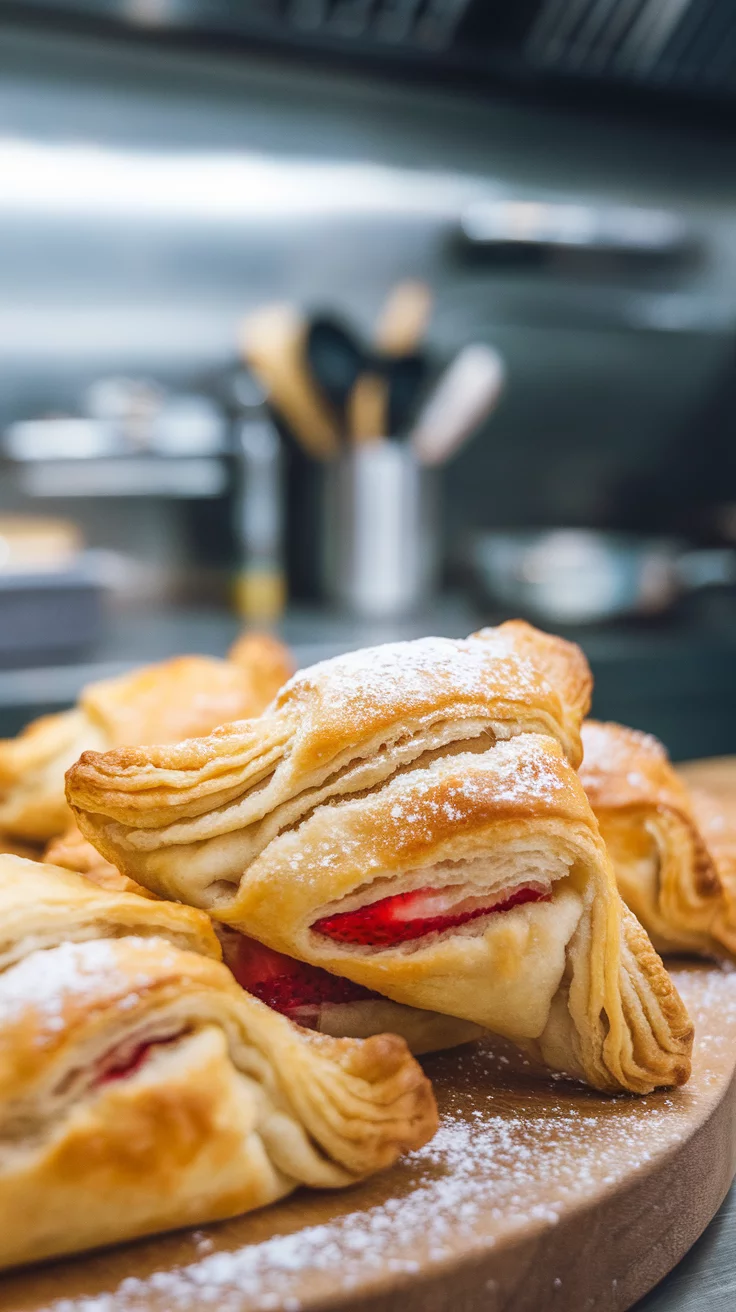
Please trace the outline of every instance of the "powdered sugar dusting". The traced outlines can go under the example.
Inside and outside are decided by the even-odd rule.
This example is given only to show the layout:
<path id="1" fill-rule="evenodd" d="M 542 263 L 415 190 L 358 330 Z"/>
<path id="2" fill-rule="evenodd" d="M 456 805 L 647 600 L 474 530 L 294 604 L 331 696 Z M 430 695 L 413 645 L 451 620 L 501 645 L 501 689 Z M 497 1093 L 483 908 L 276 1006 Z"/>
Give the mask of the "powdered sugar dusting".
<path id="1" fill-rule="evenodd" d="M 188 1259 L 170 1268 L 155 1264 L 155 1244 L 135 1249 L 138 1274 L 90 1295 L 88 1283 L 81 1297 L 50 1298 L 48 1312 L 189 1312 L 211 1308 L 223 1312 L 301 1312 L 326 1298 L 386 1282 L 503 1243 L 521 1229 L 555 1227 L 571 1208 L 636 1174 L 683 1139 L 693 1109 L 704 1113 L 723 1093 L 726 1076 L 723 1058 L 736 1044 L 736 973 L 705 966 L 676 972 L 676 978 L 700 1033 L 692 1084 L 682 1090 L 639 1098 L 607 1099 L 559 1081 L 542 1086 L 530 1079 L 509 1075 L 508 1056 L 479 1045 L 430 1060 L 427 1067 L 436 1084 L 443 1119 L 435 1140 L 387 1174 L 382 1198 L 375 1202 L 375 1187 L 335 1196 L 311 1195 L 232 1224 L 191 1234 Z M 549 1270 L 550 1287 L 564 1289 L 565 1271 Z M 306 1209 L 311 1223 L 301 1223 Z"/>
<path id="2" fill-rule="evenodd" d="M 131 974 L 129 969 L 122 970 L 119 957 L 120 947 L 117 941 L 104 939 L 62 944 L 54 948 L 35 952 L 0 976 L 0 1027 L 12 1024 L 31 1006 L 38 1019 L 37 1042 L 42 1044 L 47 1036 L 63 1028 L 66 1007 L 71 1003 L 96 1000 L 111 993 L 123 993 L 121 1005 L 130 1008 L 139 1000 L 133 990 L 149 986 L 152 980 L 145 968 Z M 140 941 L 148 947 L 152 941 L 127 939 L 128 951 L 132 942 Z M 165 947 L 162 943 L 156 960 L 160 966 Z"/>
<path id="3" fill-rule="evenodd" d="M 328 696 L 332 714 L 338 715 L 342 702 L 378 709 L 397 701 L 409 711 L 440 691 L 452 690 L 453 695 L 462 700 L 475 699 L 486 702 L 501 694 L 520 702 L 548 692 L 546 685 L 531 663 L 517 655 L 508 636 L 497 638 L 456 640 L 432 637 L 365 648 L 326 660 L 297 673 L 283 688 L 277 699 L 277 705 L 284 705 L 320 689 Z"/>
<path id="4" fill-rule="evenodd" d="M 442 800 L 437 804 L 451 807 L 454 798 L 460 803 L 474 803 L 491 790 L 496 805 L 515 804 L 532 798 L 540 804 L 557 802 L 568 791 L 570 777 L 551 740 L 537 735 L 529 734 L 496 743 L 492 752 L 480 756 L 472 754 L 437 761 L 427 768 L 412 770 L 389 782 L 383 795 L 397 798 L 390 811 L 393 818 L 406 819 L 406 814 L 401 809 L 402 800 L 421 799 L 423 803 L 434 793 L 441 794 Z"/>
<path id="5" fill-rule="evenodd" d="M 584 749 L 584 758 L 581 772 L 587 781 L 588 776 L 618 774 L 626 777 L 630 787 L 635 789 L 646 787 L 647 775 L 637 766 L 637 762 L 651 762 L 659 766 L 668 759 L 662 744 L 652 735 L 622 726 L 587 720 L 582 727 L 581 733 Z"/>
<path id="6" fill-rule="evenodd" d="M 441 840 L 449 826 L 484 825 L 492 818 L 503 819 L 505 814 L 533 803 L 537 816 L 567 814 L 574 803 L 577 782 L 568 764 L 558 755 L 550 738 L 527 734 L 496 744 L 491 753 L 465 754 L 438 760 L 426 767 L 411 769 L 389 781 L 374 797 L 341 803 L 342 824 L 319 828 L 310 837 L 309 862 L 305 862 L 303 830 L 281 840 L 280 860 L 288 864 L 295 878 L 313 866 L 330 867 L 356 861 L 365 875 L 396 864 L 395 857 L 408 849 L 416 855 L 418 843 Z M 364 838 L 367 828 L 376 833 L 373 845 L 368 849 Z"/>
<path id="7" fill-rule="evenodd" d="M 495 745 L 492 751 L 482 755 L 470 754 L 438 760 L 428 767 L 411 770 L 390 781 L 381 792 L 379 804 L 390 803 L 385 823 L 384 839 L 398 851 L 423 836 L 430 840 L 451 825 L 461 826 L 466 822 L 483 824 L 491 815 L 502 819 L 505 811 L 533 803 L 537 812 L 568 810 L 570 803 L 571 772 L 555 751 L 551 740 L 528 734 Z M 371 803 L 362 802 L 361 813 L 369 816 Z M 376 844 L 376 859 L 380 858 L 381 844 Z"/>

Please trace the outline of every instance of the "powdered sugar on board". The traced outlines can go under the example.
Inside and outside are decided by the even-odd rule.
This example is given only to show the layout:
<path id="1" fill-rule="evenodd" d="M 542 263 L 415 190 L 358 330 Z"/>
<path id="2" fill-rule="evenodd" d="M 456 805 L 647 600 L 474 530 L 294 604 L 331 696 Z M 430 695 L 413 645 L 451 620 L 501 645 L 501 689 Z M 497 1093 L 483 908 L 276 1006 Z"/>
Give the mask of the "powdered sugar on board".
<path id="1" fill-rule="evenodd" d="M 426 1064 L 435 1081 L 442 1117 L 440 1130 L 433 1142 L 385 1175 L 343 1194 L 301 1193 L 274 1208 L 224 1224 L 151 1241 L 74 1262 L 60 1263 L 34 1275 L 5 1278 L 6 1305 L 20 1312 L 200 1312 L 305 1312 L 335 1298 L 337 1307 L 393 1284 L 441 1274 L 445 1264 L 499 1252 L 529 1233 L 559 1235 L 560 1224 L 573 1214 L 581 1245 L 591 1230 L 587 1208 L 667 1159 L 704 1122 L 729 1088 L 736 1054 L 736 973 L 702 965 L 673 972 L 698 1030 L 694 1075 L 686 1089 L 640 1098 L 607 1099 L 560 1081 L 541 1083 L 526 1075 L 511 1074 L 508 1055 L 476 1045 L 432 1059 Z M 542 1278 L 551 1291 L 568 1289 L 565 1264 L 545 1270 Z M 510 1307 L 503 1296 L 493 1302 L 493 1279 L 484 1286 L 483 1308 Z M 655 1194 L 669 1234 L 667 1190 Z M 651 1224 L 650 1208 L 629 1229 Z"/>

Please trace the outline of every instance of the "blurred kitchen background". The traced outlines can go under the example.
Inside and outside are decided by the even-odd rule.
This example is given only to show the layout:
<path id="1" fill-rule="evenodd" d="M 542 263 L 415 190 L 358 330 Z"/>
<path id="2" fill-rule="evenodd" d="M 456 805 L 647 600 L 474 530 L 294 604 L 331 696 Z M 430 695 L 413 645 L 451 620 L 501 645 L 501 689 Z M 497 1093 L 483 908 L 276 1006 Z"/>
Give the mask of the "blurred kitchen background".
<path id="1" fill-rule="evenodd" d="M 27 0 L 0 8 L 0 734 L 12 734 L 34 715 L 69 704 L 84 683 L 179 651 L 222 653 L 244 623 L 276 628 L 305 663 L 354 646 L 430 632 L 458 635 L 516 613 L 580 640 L 596 672 L 595 713 L 656 731 L 678 759 L 736 749 L 736 8 L 727 0 L 336 0 Z"/>

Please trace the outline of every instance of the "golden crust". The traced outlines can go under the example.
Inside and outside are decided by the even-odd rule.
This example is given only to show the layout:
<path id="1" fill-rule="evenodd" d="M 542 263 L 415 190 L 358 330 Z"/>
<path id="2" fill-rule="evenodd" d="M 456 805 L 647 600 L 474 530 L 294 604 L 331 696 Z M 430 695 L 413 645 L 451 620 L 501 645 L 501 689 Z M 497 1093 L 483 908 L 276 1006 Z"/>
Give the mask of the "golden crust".
<path id="1" fill-rule="evenodd" d="M 0 740 L 0 827 L 9 837 L 42 844 L 69 824 L 69 812 L 65 801 L 62 784 L 64 772 L 86 747 L 105 747 L 105 741 L 79 708 L 56 715 L 46 716 L 32 723 L 16 739 Z"/>
<path id="2" fill-rule="evenodd" d="M 179 657 L 88 686 L 82 691 L 77 708 L 33 722 L 17 738 L 0 741 L 0 828 L 11 837 L 43 844 L 62 833 L 71 821 L 64 797 L 64 773 L 85 749 L 104 749 L 131 743 L 173 742 L 205 733 L 232 719 L 258 716 L 275 694 L 291 664 L 284 646 L 265 635 L 245 635 L 234 647 L 232 661 L 198 656 Z"/>
<path id="3" fill-rule="evenodd" d="M 558 693 L 571 723 L 577 730 L 590 708 L 593 685 L 592 675 L 587 659 L 579 646 L 555 635 L 548 634 L 521 620 L 506 621 L 498 629 L 483 629 L 472 635 L 482 639 L 484 635 L 505 634 L 512 640 L 516 652 L 541 672 Z M 578 766 L 579 760 L 574 752 L 567 752 L 572 764 Z"/>
<path id="4" fill-rule="evenodd" d="M 155 898 L 155 894 L 121 873 L 114 865 L 103 857 L 81 833 L 76 825 L 72 824 L 63 834 L 54 839 L 46 846 L 41 859 L 45 863 L 78 873 L 97 886 L 108 891 L 133 893 L 146 898 Z M 17 855 L 31 855 L 22 852 Z"/>
<path id="5" fill-rule="evenodd" d="M 493 834 L 527 821 L 578 826 L 595 839 L 594 822 L 581 787 L 553 741 L 532 734 L 502 744 L 482 755 L 459 755 L 440 760 L 426 768 L 406 772 L 369 796 L 347 800 L 337 807 L 319 808 L 298 828 L 277 838 L 251 867 L 230 899 L 223 900 L 218 910 L 227 923 L 269 927 L 270 935 L 282 934 L 283 949 L 275 941 L 268 945 L 285 951 L 294 944 L 294 922 L 309 926 L 317 909 L 326 907 L 355 889 L 412 870 L 486 854 Z M 272 866 L 284 873 L 291 867 L 293 887 L 289 893 L 289 923 L 283 923 L 272 895 L 275 877 Z"/>
<path id="6" fill-rule="evenodd" d="M 127 938 L 65 945 L 29 957 L 0 977 L 0 1264 L 5 1266 L 231 1216 L 277 1199 L 302 1183 L 324 1188 L 345 1185 L 390 1165 L 403 1151 L 424 1145 L 436 1128 L 436 1111 L 429 1083 L 398 1037 L 383 1034 L 364 1042 L 307 1034 L 241 991 L 221 964 L 155 939 Z"/>
<path id="7" fill-rule="evenodd" d="M 283 687 L 273 706 L 297 719 L 307 717 L 308 731 L 298 733 L 291 749 L 299 765 L 307 773 L 336 758 L 348 746 L 371 742 L 397 727 L 442 721 L 456 715 L 460 720 L 482 719 L 488 731 L 496 721 L 508 732 L 540 731 L 558 738 L 569 755 L 576 755 L 579 724 L 571 724 L 563 689 L 548 681 L 545 668 L 531 659 L 531 644 L 525 632 L 521 640 L 513 622 L 460 640 L 430 638 L 362 650 L 324 662 L 299 673 Z"/>
<path id="8" fill-rule="evenodd" d="M 736 896 L 736 885 L 732 884 L 736 876 L 736 798 L 720 795 L 701 787 L 694 787 L 689 790 L 693 812 L 725 888 L 731 889 Z"/>
<path id="9" fill-rule="evenodd" d="M 101 890 L 82 876 L 57 867 L 7 855 L 0 857 L 0 970 L 6 969 L 33 951 L 66 942 L 92 938 L 116 938 L 130 934 L 168 938 L 174 944 L 216 959 L 221 957 L 220 947 L 209 918 L 193 908 L 141 897 L 131 892 Z"/>
<path id="10" fill-rule="evenodd" d="M 706 846 L 715 865 L 722 888 L 722 895 L 718 910 L 711 926 L 711 931 L 721 946 L 736 957 L 736 800 L 723 793 L 715 793 L 699 787 L 693 787 L 690 791 L 693 812 Z"/>
<path id="11" fill-rule="evenodd" d="M 654 798 L 662 806 L 690 815 L 690 805 L 688 792 L 672 766 L 664 746 L 652 735 L 611 722 L 605 723 L 586 719 L 582 729 L 584 756 L 579 773 L 593 808 L 617 809 L 642 803 L 649 806 Z"/>
<path id="12" fill-rule="evenodd" d="M 699 829 L 687 790 L 676 774 L 662 745 L 653 736 L 617 725 L 587 721 L 583 727 L 584 759 L 579 773 L 609 849 L 621 893 L 660 951 L 695 952 L 712 956 L 724 952 L 713 929 L 724 894 L 716 866 Z"/>
<path id="13" fill-rule="evenodd" d="M 274 841 L 250 869 L 223 918 L 273 948 L 345 976 L 404 1005 L 450 1014 L 507 1037 L 552 1065 L 605 1090 L 642 1092 L 683 1082 L 689 1074 L 692 1029 L 685 1009 L 645 934 L 621 905 L 610 867 L 582 788 L 554 742 L 527 735 L 498 745 L 482 756 L 454 757 L 394 780 L 373 796 L 316 811 L 299 829 Z M 524 853 L 519 878 L 524 883 L 525 861 L 538 870 L 539 854 L 556 854 L 565 873 L 553 881 L 551 902 L 524 905 L 469 929 L 378 951 L 335 944 L 313 932 L 314 922 L 338 908 L 368 901 L 410 887 L 459 875 L 464 861 L 466 879 L 495 856 L 506 876 L 517 852 Z"/>
<path id="14" fill-rule="evenodd" d="M 688 1081 L 691 1071 L 691 1052 L 694 1035 L 693 1026 L 671 979 L 644 929 L 627 907 L 622 907 L 622 929 L 621 995 L 623 1002 L 623 1013 L 632 1046 L 632 1056 L 641 1070 L 646 1070 L 646 1082 L 681 1085 Z M 609 1034 L 605 1042 L 612 1048 L 616 1037 Z M 634 971 L 637 976 L 637 988 L 631 988 Z M 640 1024 L 643 1013 L 645 1024 Z"/>
<path id="15" fill-rule="evenodd" d="M 351 979 L 398 1005 L 489 1029 L 601 1089 L 643 1091 L 681 1081 L 689 1068 L 690 1022 L 649 942 L 632 933 L 593 814 L 570 760 L 579 761 L 578 727 L 589 696 L 588 668 L 573 648 L 517 622 L 462 641 L 430 640 L 375 649 L 324 663 L 293 678 L 260 720 L 222 727 L 207 738 L 168 747 L 86 755 L 68 774 L 68 797 L 84 834 L 125 874 L 159 893 L 209 908 L 214 917 L 284 953 Z M 444 934 L 381 950 L 338 944 L 312 928 L 322 917 L 403 891 L 461 885 L 467 894 L 525 886 L 531 879 L 549 896 Z"/>
<path id="16" fill-rule="evenodd" d="M 91 685 L 81 693 L 80 705 L 94 723 L 99 724 L 106 742 L 112 747 L 126 744 L 175 742 L 182 738 L 206 733 L 216 726 L 236 718 L 260 715 L 266 703 L 256 693 L 248 666 L 204 656 L 183 656 L 132 672 L 119 678 Z"/>

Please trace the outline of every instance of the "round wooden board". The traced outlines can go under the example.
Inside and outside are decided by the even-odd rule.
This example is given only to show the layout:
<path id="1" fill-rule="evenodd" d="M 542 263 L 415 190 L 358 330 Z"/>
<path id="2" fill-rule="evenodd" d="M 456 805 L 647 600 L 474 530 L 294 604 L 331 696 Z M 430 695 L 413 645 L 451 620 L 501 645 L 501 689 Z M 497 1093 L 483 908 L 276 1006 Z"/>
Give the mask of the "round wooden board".
<path id="1" fill-rule="evenodd" d="M 720 799 L 736 800 L 736 756 L 726 756 L 678 764 L 677 770 L 689 785 L 705 789 Z"/>
<path id="2" fill-rule="evenodd" d="M 706 965 L 680 966 L 672 972 L 694 1019 L 698 1036 L 692 1081 L 684 1089 L 642 1098 L 606 1098 L 562 1082 L 542 1082 L 522 1073 L 514 1074 L 504 1053 L 477 1044 L 427 1060 L 443 1118 L 435 1142 L 388 1173 L 350 1191 L 325 1195 L 303 1192 L 273 1208 L 228 1223 L 169 1236 L 3 1278 L 0 1284 L 0 1309 L 15 1312 L 294 1312 L 331 1308 L 372 1312 L 613 1312 L 629 1307 L 671 1269 L 697 1238 L 722 1203 L 736 1168 L 736 974 Z"/>

